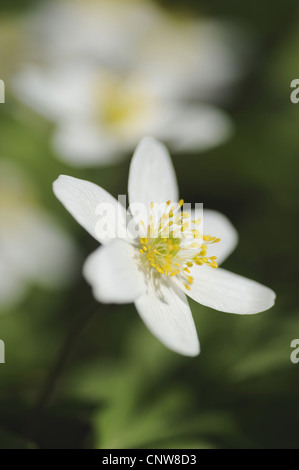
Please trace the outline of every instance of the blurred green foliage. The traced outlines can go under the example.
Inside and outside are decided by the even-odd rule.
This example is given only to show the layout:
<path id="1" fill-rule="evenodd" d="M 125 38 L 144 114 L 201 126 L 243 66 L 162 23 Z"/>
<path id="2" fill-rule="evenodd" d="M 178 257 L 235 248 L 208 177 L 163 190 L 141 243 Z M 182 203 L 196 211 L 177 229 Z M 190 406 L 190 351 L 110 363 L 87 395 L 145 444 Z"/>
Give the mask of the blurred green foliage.
<path id="1" fill-rule="evenodd" d="M 6 365 L 0 365 L 0 448 L 84 448 L 92 446 L 104 448 L 298 448 L 299 408 L 299 366 L 290 362 L 290 341 L 299 336 L 298 243 L 299 184 L 299 107 L 289 100 L 291 79 L 298 78 L 299 14 L 296 2 L 289 0 L 272 2 L 206 1 L 162 2 L 182 6 L 220 18 L 236 18 L 254 31 L 259 46 L 247 76 L 238 88 L 231 103 L 226 106 L 235 123 L 236 131 L 233 139 L 224 146 L 203 154 L 173 155 L 182 197 L 190 202 L 203 201 L 206 207 L 215 208 L 230 217 L 240 234 L 240 245 L 225 264 L 226 268 L 270 286 L 277 292 L 277 304 L 272 310 L 257 316 L 241 317 L 213 311 L 191 302 L 202 349 L 201 355 L 193 359 L 181 357 L 165 349 L 145 328 L 132 306 L 105 307 L 99 305 L 98 313 L 79 338 L 48 407 L 40 415 L 37 435 L 32 439 L 28 431 L 36 401 L 49 369 L 63 340 L 78 314 L 90 303 L 91 293 L 78 272 L 78 283 L 69 291 L 51 293 L 32 289 L 25 302 L 0 317 L 0 336 L 6 343 Z M 84 257 L 98 245 L 72 219 L 53 197 L 51 185 L 60 172 L 95 181 L 116 195 L 126 193 L 129 158 L 118 166 L 84 170 L 73 169 L 55 159 L 49 144 L 51 126 L 7 95 L 7 104 L 0 106 L 1 137 L 0 155 L 18 162 L 29 174 L 37 185 L 42 204 L 55 214 L 76 238 Z M 33 1 L 2 2 L 1 9 L 15 16 Z"/>

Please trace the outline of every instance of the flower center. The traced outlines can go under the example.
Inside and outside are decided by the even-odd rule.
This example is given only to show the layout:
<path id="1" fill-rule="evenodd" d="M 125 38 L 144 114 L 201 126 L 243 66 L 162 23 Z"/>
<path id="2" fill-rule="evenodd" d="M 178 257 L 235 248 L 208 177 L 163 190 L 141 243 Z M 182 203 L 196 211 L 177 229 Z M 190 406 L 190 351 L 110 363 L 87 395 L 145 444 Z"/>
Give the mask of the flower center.
<path id="1" fill-rule="evenodd" d="M 105 126 L 106 130 L 119 134 L 120 136 L 131 135 L 138 131 L 152 118 L 156 103 L 154 96 L 150 93 L 145 84 L 140 80 L 114 76 L 113 74 L 107 72 L 101 75 L 97 81 L 96 88 L 96 115 L 101 124 Z"/>
<path id="2" fill-rule="evenodd" d="M 191 220 L 191 214 L 180 210 L 185 202 L 181 199 L 178 204 L 172 206 L 169 200 L 162 209 L 162 214 L 157 211 L 154 203 L 151 203 L 151 211 L 148 225 L 146 229 L 144 222 L 140 221 L 146 232 L 146 236 L 140 238 L 140 253 L 144 256 L 147 261 L 148 265 L 160 274 L 171 277 L 176 276 L 183 282 L 187 290 L 190 290 L 193 280 L 190 269 L 194 264 L 200 266 L 205 264 L 213 268 L 217 268 L 216 256 L 207 257 L 208 244 L 218 243 L 221 239 L 214 236 L 208 235 L 202 235 L 199 230 L 201 219 Z"/>

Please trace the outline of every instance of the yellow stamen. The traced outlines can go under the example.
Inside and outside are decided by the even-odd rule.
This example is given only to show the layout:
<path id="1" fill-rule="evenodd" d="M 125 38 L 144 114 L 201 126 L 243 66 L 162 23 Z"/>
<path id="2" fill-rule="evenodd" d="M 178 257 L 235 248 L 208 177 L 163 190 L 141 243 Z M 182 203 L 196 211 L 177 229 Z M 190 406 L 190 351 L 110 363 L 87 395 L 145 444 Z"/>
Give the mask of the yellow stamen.
<path id="1" fill-rule="evenodd" d="M 200 267 L 204 264 L 213 268 L 217 268 L 216 256 L 207 257 L 208 245 L 219 242 L 221 239 L 210 235 L 203 235 L 195 226 L 200 223 L 200 218 L 196 221 L 192 221 L 189 213 L 180 211 L 185 201 L 182 198 L 177 205 L 172 205 L 170 200 L 166 202 L 166 211 L 160 216 L 159 220 L 154 219 L 153 212 L 155 205 L 152 201 L 150 204 L 150 211 L 149 223 L 145 235 L 140 238 L 140 247 L 139 251 L 143 259 L 147 261 L 150 267 L 154 269 L 157 274 L 172 277 L 177 276 L 183 283 L 186 289 L 190 290 L 194 280 L 189 269 L 195 265 Z M 145 228 L 144 221 L 140 224 Z"/>

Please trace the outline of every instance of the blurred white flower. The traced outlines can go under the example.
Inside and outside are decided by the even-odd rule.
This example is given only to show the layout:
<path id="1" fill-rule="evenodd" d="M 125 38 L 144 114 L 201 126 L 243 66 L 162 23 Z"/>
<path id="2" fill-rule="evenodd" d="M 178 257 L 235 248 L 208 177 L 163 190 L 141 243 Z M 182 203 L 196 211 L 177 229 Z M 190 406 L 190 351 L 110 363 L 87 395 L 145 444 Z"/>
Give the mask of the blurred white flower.
<path id="1" fill-rule="evenodd" d="M 93 165 L 112 162 L 122 157 L 124 152 L 132 150 L 135 142 L 141 139 L 143 135 L 151 134 L 170 144 L 173 148 L 181 150 L 199 149 L 204 150 L 223 142 L 231 134 L 231 124 L 226 115 L 219 110 L 209 105 L 189 105 L 174 99 L 165 98 L 154 86 L 154 81 L 147 76 L 138 76 L 136 71 L 131 75 L 115 75 L 88 64 L 73 64 L 73 68 L 69 66 L 45 72 L 37 68 L 29 68 L 18 78 L 17 87 L 24 100 L 42 114 L 56 122 L 57 126 L 54 136 L 54 145 L 57 152 L 67 162 L 77 165 Z"/>
<path id="2" fill-rule="evenodd" d="M 124 152 L 132 150 L 135 142 L 145 135 L 154 135 L 176 150 L 206 150 L 225 141 L 231 134 L 232 126 L 228 117 L 216 107 L 207 104 L 207 99 L 215 102 L 240 75 L 240 65 L 232 49 L 229 29 L 219 24 L 186 16 L 176 16 L 163 10 L 152 2 L 131 0 L 71 1 L 52 2 L 39 9 L 30 24 L 36 52 L 15 78 L 14 89 L 20 99 L 38 112 L 56 123 L 54 134 L 54 145 L 58 156 L 72 164 L 84 166 L 112 162 L 122 157 Z M 205 104 L 198 103 L 201 98 Z"/>
<path id="3" fill-rule="evenodd" d="M 199 353 L 199 344 L 195 327 L 190 308 L 185 294 L 203 305 L 225 312 L 243 314 L 254 314 L 268 309 L 274 305 L 275 295 L 272 290 L 256 282 L 217 268 L 216 257 L 221 264 L 237 244 L 237 233 L 226 217 L 214 211 L 205 211 L 203 216 L 205 236 L 200 237 L 198 229 L 191 229 L 190 223 L 181 225 L 181 229 L 186 236 L 178 239 L 175 227 L 181 220 L 172 207 L 172 202 L 178 202 L 178 188 L 174 170 L 167 150 L 163 145 L 151 138 L 146 138 L 141 141 L 132 159 L 129 176 L 128 189 L 130 204 L 139 203 L 153 209 L 153 203 L 165 203 L 165 213 L 160 219 L 148 218 L 149 223 L 136 219 L 145 228 L 145 232 L 141 238 L 117 238 L 118 230 L 117 225 L 126 220 L 126 210 L 106 191 L 92 183 L 67 176 L 60 176 L 54 184 L 54 192 L 66 208 L 83 227 L 100 242 L 105 244 L 88 258 L 84 267 L 84 274 L 87 280 L 92 285 L 94 297 L 100 301 L 110 303 L 127 303 L 134 302 L 141 317 L 152 333 L 169 348 L 184 355 L 194 356 Z M 97 205 L 105 203 L 112 205 L 120 216 L 117 221 L 111 217 L 109 221 L 109 232 L 114 231 L 114 239 L 101 238 L 96 230 L 98 219 Z M 171 218 L 167 225 L 171 228 L 167 239 L 162 235 L 161 228 L 165 222 L 165 214 Z M 207 256 L 208 247 L 211 253 Z"/>
<path id="4" fill-rule="evenodd" d="M 28 17 L 28 26 L 31 58 L 43 62 L 62 62 L 81 58 L 112 66 L 118 69 L 129 64 L 131 60 L 135 61 L 136 48 L 140 39 L 154 26 L 161 16 L 160 8 L 154 2 L 145 0 L 53 0 L 49 2 L 45 2 L 34 8 Z"/>
<path id="5" fill-rule="evenodd" d="M 0 163 L 0 218 L 1 222 L 0 233 L 0 306 L 4 308 L 20 301 L 25 294 L 28 286 L 33 284 L 49 288 L 56 288 L 66 284 L 73 278 L 72 272 L 77 258 L 76 252 L 73 242 L 50 215 L 37 205 L 35 196 L 32 191 L 32 186 L 18 167 L 2 159 Z"/>
<path id="6" fill-rule="evenodd" d="M 105 68 L 116 71 L 131 70 L 140 65 L 141 69 L 149 71 L 152 78 L 154 74 L 159 87 L 164 87 L 166 92 L 178 95 L 189 96 L 196 91 L 202 98 L 213 97 L 240 77 L 241 69 L 240 47 L 245 53 L 246 45 L 245 34 L 241 37 L 237 26 L 232 23 L 220 22 L 205 18 L 195 18 L 181 11 L 175 13 L 161 8 L 156 2 L 148 0 L 55 0 L 50 3 L 42 3 L 29 17 L 28 29 L 30 34 L 32 59 L 41 63 L 55 64 L 81 60 L 95 62 Z M 238 39 L 239 48 L 235 47 Z"/>

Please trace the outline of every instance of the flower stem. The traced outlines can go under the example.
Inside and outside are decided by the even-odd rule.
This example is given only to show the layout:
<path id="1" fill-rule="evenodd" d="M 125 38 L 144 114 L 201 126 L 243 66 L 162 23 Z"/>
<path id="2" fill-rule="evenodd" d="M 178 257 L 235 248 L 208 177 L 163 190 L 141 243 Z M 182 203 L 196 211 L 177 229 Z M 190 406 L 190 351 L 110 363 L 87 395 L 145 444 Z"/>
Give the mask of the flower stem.
<path id="1" fill-rule="evenodd" d="M 63 343 L 55 361 L 48 375 L 42 388 L 35 407 L 30 417 L 27 430 L 27 434 L 29 438 L 35 440 L 39 430 L 43 412 L 51 400 L 56 388 L 58 380 L 69 358 L 74 346 L 82 332 L 96 312 L 98 308 L 99 304 L 95 302 L 93 302 L 83 316 L 79 316 L 76 322 L 67 335 Z"/>

